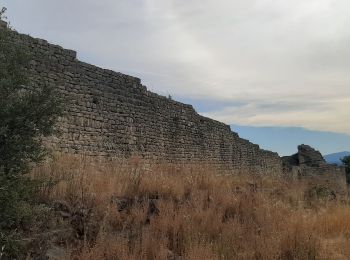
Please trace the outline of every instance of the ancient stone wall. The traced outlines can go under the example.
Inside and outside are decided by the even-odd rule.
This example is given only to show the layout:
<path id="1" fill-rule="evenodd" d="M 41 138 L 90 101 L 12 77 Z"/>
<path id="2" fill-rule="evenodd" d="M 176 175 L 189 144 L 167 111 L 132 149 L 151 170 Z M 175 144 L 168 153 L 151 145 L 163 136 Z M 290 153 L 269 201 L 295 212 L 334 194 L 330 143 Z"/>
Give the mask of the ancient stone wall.
<path id="1" fill-rule="evenodd" d="M 302 144 L 298 146 L 298 152 L 294 155 L 282 157 L 284 172 L 291 177 L 305 180 L 312 185 L 316 184 L 325 186 L 331 189 L 339 194 L 345 194 L 347 189 L 346 180 L 345 168 L 335 165 L 327 164 L 321 153 L 313 148 L 307 145 Z"/>
<path id="2" fill-rule="evenodd" d="M 222 169 L 277 173 L 282 172 L 282 161 L 276 153 L 260 149 L 259 146 L 241 138 L 235 133 L 231 131 L 229 126 L 217 121 L 199 115 L 192 106 L 180 103 L 148 91 L 141 83 L 140 79 L 109 70 L 104 69 L 76 60 L 76 52 L 51 44 L 44 40 L 36 39 L 26 35 L 11 32 L 11 38 L 14 44 L 18 44 L 29 49 L 32 56 L 28 73 L 32 85 L 54 85 L 67 99 L 66 110 L 67 114 L 60 122 L 62 132 L 61 136 L 50 139 L 50 144 L 60 151 L 71 153 L 83 153 L 96 156 L 108 156 L 127 157 L 134 154 L 150 160 L 165 160 L 170 162 L 195 163 L 206 162 L 214 165 Z"/>

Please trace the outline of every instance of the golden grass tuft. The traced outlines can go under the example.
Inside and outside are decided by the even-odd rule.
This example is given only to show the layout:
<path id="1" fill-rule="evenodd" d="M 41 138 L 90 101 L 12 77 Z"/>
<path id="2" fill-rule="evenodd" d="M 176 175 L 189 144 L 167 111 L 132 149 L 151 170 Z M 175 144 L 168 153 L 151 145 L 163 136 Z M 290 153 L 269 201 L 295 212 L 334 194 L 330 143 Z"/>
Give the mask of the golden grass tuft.
<path id="1" fill-rule="evenodd" d="M 72 212 L 85 212 L 79 223 L 71 222 L 74 230 L 82 232 L 70 246 L 71 259 L 268 259 L 350 259 L 350 208 L 347 198 L 332 200 L 315 200 L 310 203 L 305 195 L 310 186 L 299 180 L 287 180 L 280 176 L 253 175 L 245 173 L 231 175 L 218 173 L 204 165 L 178 166 L 164 164 L 151 166 L 136 158 L 126 161 L 96 161 L 83 157 L 61 156 L 33 170 L 34 178 L 45 178 L 57 184 L 44 186 L 42 190 L 42 198 L 49 201 L 63 201 L 68 204 Z M 123 207 L 118 206 L 120 202 L 124 202 Z"/>

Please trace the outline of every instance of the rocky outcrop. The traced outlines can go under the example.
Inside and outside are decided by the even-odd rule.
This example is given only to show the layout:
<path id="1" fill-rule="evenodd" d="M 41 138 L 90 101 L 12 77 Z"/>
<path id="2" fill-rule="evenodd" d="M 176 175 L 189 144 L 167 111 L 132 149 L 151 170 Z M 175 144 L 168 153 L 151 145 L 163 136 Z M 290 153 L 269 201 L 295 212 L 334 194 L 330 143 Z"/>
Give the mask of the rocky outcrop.
<path id="1" fill-rule="evenodd" d="M 346 193 L 346 178 L 345 171 L 344 167 L 340 167 L 336 165 L 331 164 L 327 164 L 321 153 L 313 148 L 307 145 L 302 144 L 298 146 L 298 152 L 292 156 L 288 156 L 282 157 L 284 171 L 286 175 L 288 175 L 294 178 L 301 178 L 307 181 L 312 185 L 321 185 L 322 190 L 325 186 L 326 188 L 331 190 L 335 193 Z M 320 187 L 317 187 L 318 190 Z"/>
<path id="2" fill-rule="evenodd" d="M 303 144 L 298 146 L 298 151 L 295 155 L 287 156 L 282 157 L 284 171 L 288 174 L 289 173 L 297 173 L 298 176 L 305 175 L 305 176 L 314 174 L 319 175 L 328 174 L 335 175 L 339 174 L 345 176 L 345 172 L 344 168 L 336 165 L 331 164 L 327 164 L 321 153 L 308 145 Z"/>
<path id="3" fill-rule="evenodd" d="M 298 152 L 292 156 L 288 156 L 282 157 L 283 161 L 286 164 L 284 165 L 299 166 L 319 167 L 326 164 L 326 162 L 321 153 L 310 146 L 308 145 L 303 144 L 298 146 Z"/>

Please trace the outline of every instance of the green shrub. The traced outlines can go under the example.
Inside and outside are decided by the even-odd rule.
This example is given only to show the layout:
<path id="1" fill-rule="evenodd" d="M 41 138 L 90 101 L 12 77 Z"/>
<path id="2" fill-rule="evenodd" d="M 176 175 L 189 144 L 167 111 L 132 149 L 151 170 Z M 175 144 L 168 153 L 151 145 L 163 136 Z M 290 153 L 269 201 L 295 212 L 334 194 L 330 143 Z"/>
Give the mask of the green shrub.
<path id="1" fill-rule="evenodd" d="M 345 167 L 346 171 L 346 175 L 347 183 L 350 184 L 350 156 L 347 156 L 342 159 L 343 164 Z"/>
<path id="2" fill-rule="evenodd" d="M 55 123 L 62 112 L 62 101 L 52 88 L 45 86 L 31 86 L 25 72 L 30 60 L 29 52 L 22 46 L 14 44 L 11 40 L 12 32 L 7 29 L 0 29 L 0 248 L 9 256 L 18 256 L 19 246 L 14 243 L 12 238 L 29 227 L 34 214 L 35 205 L 37 204 L 35 196 L 40 182 L 31 180 L 27 175 L 32 165 L 43 160 L 47 153 L 42 139 L 55 133 Z"/>

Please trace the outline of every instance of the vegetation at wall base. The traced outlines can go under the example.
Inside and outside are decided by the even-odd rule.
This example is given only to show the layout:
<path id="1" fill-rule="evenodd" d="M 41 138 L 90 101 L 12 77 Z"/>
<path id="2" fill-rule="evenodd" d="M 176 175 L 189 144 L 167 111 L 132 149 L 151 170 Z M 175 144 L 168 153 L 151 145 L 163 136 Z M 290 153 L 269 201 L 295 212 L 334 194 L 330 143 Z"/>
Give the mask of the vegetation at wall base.
<path id="1" fill-rule="evenodd" d="M 38 211 L 36 195 L 41 184 L 41 180 L 31 180 L 28 175 L 33 165 L 42 161 L 47 154 L 42 139 L 55 133 L 55 124 L 62 112 L 62 101 L 54 89 L 46 86 L 31 86 L 26 76 L 26 69 L 31 58 L 25 48 L 10 43 L 11 31 L 8 29 L 0 29 L 0 246 L 3 255 L 18 257 L 21 252 L 21 245 L 17 239 L 20 233 L 30 228 L 31 223 Z"/>
<path id="2" fill-rule="evenodd" d="M 203 163 L 199 165 L 150 164 L 136 157 L 129 160 L 116 159 L 110 160 L 94 159 L 90 157 L 67 155 L 57 155 L 55 159 L 32 170 L 33 179 L 45 176 L 58 181 L 56 185 L 42 191 L 42 195 L 54 206 L 52 210 L 60 215 L 61 225 L 52 229 L 66 231 L 52 238 L 46 254 L 67 259 L 120 259 L 124 260 L 139 259 L 270 259 L 288 260 L 293 259 L 350 259 L 350 253 L 350 204 L 348 193 L 340 194 L 321 182 L 310 183 L 306 180 L 298 179 L 289 179 L 284 176 L 262 175 L 243 172 L 224 174 Z"/>
<path id="3" fill-rule="evenodd" d="M 344 166 L 345 166 L 347 181 L 348 184 L 350 184 L 350 156 L 347 156 L 343 158 L 342 161 Z"/>
<path id="4" fill-rule="evenodd" d="M 44 138 L 56 132 L 55 123 L 62 112 L 62 102 L 52 88 L 42 85 L 32 86 L 26 76 L 26 69 L 31 58 L 24 47 L 10 44 L 11 30 L 0 30 L 0 259 L 73 259 L 81 260 L 116 259 L 128 260 L 134 259 L 276 259 L 280 260 L 303 259 L 350 259 L 350 198 L 346 188 L 341 192 L 320 179 L 308 180 L 279 175 L 271 171 L 265 175 L 238 171 L 222 172 L 203 162 L 199 164 L 172 164 L 144 161 L 136 156 L 126 160 L 115 158 L 96 158 L 74 155 L 60 154 L 47 158 L 48 153 L 43 144 Z M 350 158 L 343 158 L 349 178 Z M 97 96 L 92 99 L 94 105 L 103 104 Z M 5 9 L 0 12 L 1 18 Z"/>

